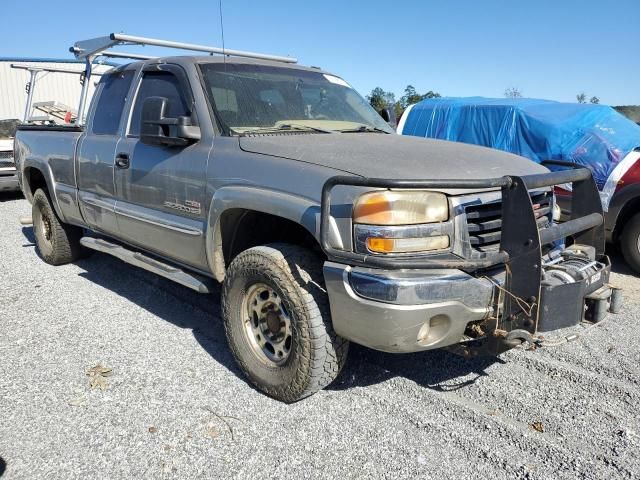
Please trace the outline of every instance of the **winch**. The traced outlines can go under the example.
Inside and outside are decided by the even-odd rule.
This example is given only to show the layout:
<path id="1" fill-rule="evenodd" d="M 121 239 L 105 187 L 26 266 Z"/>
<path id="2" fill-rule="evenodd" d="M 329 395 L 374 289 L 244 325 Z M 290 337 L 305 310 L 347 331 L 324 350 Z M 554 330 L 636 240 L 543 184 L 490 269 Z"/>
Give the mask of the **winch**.
<path id="1" fill-rule="evenodd" d="M 543 266 L 541 284 L 541 298 L 537 331 L 542 332 L 575 325 L 583 320 L 598 322 L 603 319 L 607 311 L 616 313 L 621 303 L 621 291 L 608 285 L 609 275 L 607 267 L 609 262 L 606 256 L 596 259 L 595 247 L 578 244 L 574 244 L 556 253 Z"/>

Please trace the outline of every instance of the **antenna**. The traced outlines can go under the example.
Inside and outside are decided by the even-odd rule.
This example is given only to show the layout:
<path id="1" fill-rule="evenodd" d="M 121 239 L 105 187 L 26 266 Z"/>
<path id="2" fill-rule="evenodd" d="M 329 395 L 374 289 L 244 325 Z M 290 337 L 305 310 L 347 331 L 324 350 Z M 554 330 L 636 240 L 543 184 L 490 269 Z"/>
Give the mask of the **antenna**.
<path id="1" fill-rule="evenodd" d="M 223 56 L 223 66 L 225 77 L 227 73 L 226 62 L 225 46 L 224 31 L 223 18 L 222 9 L 222 0 L 219 0 L 219 11 L 221 31 L 221 36 Z M 229 90 L 230 89 L 226 88 L 226 104 L 229 105 Z"/>
<path id="2" fill-rule="evenodd" d="M 219 14 L 220 18 L 221 34 L 223 60 L 226 66 L 225 42 L 224 33 L 223 17 L 222 10 L 222 0 L 219 0 Z"/>

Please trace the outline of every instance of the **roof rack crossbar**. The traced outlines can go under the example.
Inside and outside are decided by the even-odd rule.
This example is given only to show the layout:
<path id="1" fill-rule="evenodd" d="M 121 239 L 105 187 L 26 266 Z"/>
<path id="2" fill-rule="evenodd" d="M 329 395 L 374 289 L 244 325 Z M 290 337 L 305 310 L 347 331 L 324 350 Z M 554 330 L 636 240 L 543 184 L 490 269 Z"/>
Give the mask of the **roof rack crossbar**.
<path id="1" fill-rule="evenodd" d="M 146 45 L 163 47 L 225 55 L 259 59 L 288 63 L 297 63 L 297 59 L 292 57 L 265 54 L 194 44 L 157 39 L 137 36 L 120 33 L 111 33 L 109 36 L 96 38 L 77 42 L 69 50 L 79 59 L 84 59 L 97 56 L 109 49 L 118 45 Z"/>
<path id="2" fill-rule="evenodd" d="M 76 46 L 73 46 L 68 50 L 72 53 L 78 58 L 86 59 L 90 57 L 95 58 L 100 57 L 119 58 L 137 60 L 147 60 L 152 59 L 157 57 L 141 54 L 122 52 L 111 50 L 104 50 L 91 54 L 83 53 L 82 49 Z"/>
<path id="3" fill-rule="evenodd" d="M 85 72 L 84 65 L 80 64 L 77 65 L 83 68 L 81 70 L 61 67 L 54 67 L 40 66 L 32 64 L 25 62 L 24 64 L 12 63 L 9 67 L 16 69 L 39 72 L 69 73 L 70 74 L 81 74 Z"/>
<path id="4" fill-rule="evenodd" d="M 147 60 L 157 58 L 152 56 L 141 54 L 130 53 L 113 51 L 114 50 L 105 50 L 101 52 L 100 51 L 99 56 L 113 58 L 120 58 L 138 60 Z"/>

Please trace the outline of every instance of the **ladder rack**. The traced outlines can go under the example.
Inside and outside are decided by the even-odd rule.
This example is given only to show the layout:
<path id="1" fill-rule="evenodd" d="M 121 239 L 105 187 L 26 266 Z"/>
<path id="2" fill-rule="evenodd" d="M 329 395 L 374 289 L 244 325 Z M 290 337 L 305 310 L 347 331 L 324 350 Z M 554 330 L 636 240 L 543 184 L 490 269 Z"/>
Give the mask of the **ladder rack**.
<path id="1" fill-rule="evenodd" d="M 36 121 L 43 121 L 43 117 L 32 117 L 31 115 L 33 108 L 33 94 L 35 89 L 39 74 L 43 72 L 63 73 L 81 75 L 86 75 L 86 68 L 81 70 L 59 67 L 49 67 L 27 62 L 22 63 L 12 63 L 9 67 L 28 71 L 30 75 L 27 91 L 27 98 L 23 120 L 24 123 Z M 89 78 L 85 76 L 85 80 L 83 84 L 83 92 L 85 92 L 85 86 L 88 86 Z M 103 75 L 100 73 L 96 73 L 96 75 Z M 78 65 L 80 68 L 81 64 Z"/>
<path id="2" fill-rule="evenodd" d="M 287 63 L 297 63 L 297 59 L 292 57 L 266 54 L 244 51 L 187 43 L 143 37 L 121 33 L 112 33 L 107 36 L 90 39 L 76 42 L 69 50 L 79 59 L 83 59 L 103 55 L 108 52 L 107 56 L 115 54 L 121 58 L 140 58 L 145 59 L 154 57 L 147 57 L 134 54 L 129 55 L 124 53 L 114 52 L 107 49 L 121 45 L 127 45 L 156 46 L 191 51 L 196 51 L 229 56 L 234 56 L 259 59 Z"/>
<path id="3" fill-rule="evenodd" d="M 69 50 L 80 60 L 84 60 L 86 65 L 85 72 L 86 81 L 83 85 L 76 122 L 79 126 L 84 124 L 85 120 L 86 103 L 88 91 L 88 81 L 91 77 L 93 60 L 97 57 L 129 58 L 139 60 L 146 60 L 154 58 L 149 56 L 113 51 L 113 47 L 124 45 L 156 46 L 191 51 L 203 52 L 211 54 L 220 54 L 226 56 L 232 56 L 250 58 L 287 63 L 297 63 L 297 59 L 292 57 L 265 54 L 187 43 L 143 37 L 121 33 L 112 33 L 107 36 L 94 38 L 76 42 Z"/>
<path id="4" fill-rule="evenodd" d="M 104 50 L 98 55 L 103 57 L 118 58 L 123 58 L 137 60 L 148 60 L 157 57 L 154 57 L 142 54 L 138 54 L 122 52 L 119 52 L 111 50 Z"/>

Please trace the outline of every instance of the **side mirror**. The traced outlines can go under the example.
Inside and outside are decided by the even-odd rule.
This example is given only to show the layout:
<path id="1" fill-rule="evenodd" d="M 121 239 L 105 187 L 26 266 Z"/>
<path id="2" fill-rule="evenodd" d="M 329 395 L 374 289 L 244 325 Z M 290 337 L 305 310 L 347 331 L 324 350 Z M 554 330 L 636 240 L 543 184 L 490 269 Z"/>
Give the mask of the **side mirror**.
<path id="1" fill-rule="evenodd" d="M 392 127 L 395 129 L 397 125 L 397 119 L 395 113 L 395 109 L 391 106 L 388 108 L 384 108 L 380 113 L 381 117 Z"/>
<path id="2" fill-rule="evenodd" d="M 165 113 L 168 109 L 169 102 L 167 98 L 163 97 L 150 97 L 144 100 L 142 110 L 140 132 L 140 139 L 143 143 L 153 145 L 180 146 L 186 146 L 200 139 L 200 127 L 192 125 L 191 118 L 187 116 L 182 116 L 175 118 L 171 118 L 165 117 Z"/>

